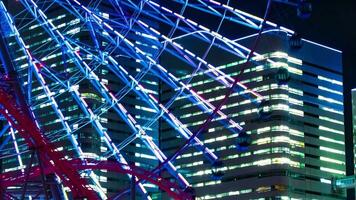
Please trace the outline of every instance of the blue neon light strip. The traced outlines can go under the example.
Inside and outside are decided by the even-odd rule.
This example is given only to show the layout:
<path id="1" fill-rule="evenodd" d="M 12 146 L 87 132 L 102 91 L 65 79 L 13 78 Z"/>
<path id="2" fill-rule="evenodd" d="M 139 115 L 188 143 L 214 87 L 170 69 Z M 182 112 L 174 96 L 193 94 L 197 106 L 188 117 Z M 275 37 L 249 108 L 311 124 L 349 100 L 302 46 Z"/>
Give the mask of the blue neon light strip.
<path id="1" fill-rule="evenodd" d="M 63 127 L 65 128 L 67 135 L 71 142 L 76 152 L 79 156 L 79 158 L 83 160 L 83 152 L 78 143 L 76 139 L 72 133 L 72 130 L 69 125 L 58 105 L 44 79 L 37 66 L 42 64 L 34 58 L 33 58 L 26 46 L 11 18 L 9 16 L 11 15 L 7 11 L 5 5 L 0 1 L 1 11 L 7 13 L 6 19 L 12 30 L 15 36 L 18 43 L 26 55 L 29 64 L 32 70 L 28 70 L 31 72 L 34 72 L 37 79 L 40 83 L 47 97 L 50 101 L 53 109 L 57 115 L 59 117 Z M 100 191 L 104 191 L 103 190 L 100 185 L 99 180 L 95 177 L 94 173 L 90 169 L 89 175 L 90 177 L 100 190 Z M 14 145 L 17 146 L 16 140 L 14 134 L 12 134 L 14 141 Z M 100 192 L 100 196 L 106 198 L 106 195 L 102 192 Z M 20 166 L 22 166 L 22 160 L 19 159 Z"/>
<path id="2" fill-rule="evenodd" d="M 203 102 L 205 110 L 206 111 L 210 113 L 215 109 L 215 106 L 214 106 L 209 102 L 199 95 L 193 90 L 188 86 L 182 82 L 176 77 L 172 74 L 167 71 L 162 65 L 158 64 L 155 60 L 145 53 L 139 48 L 137 47 L 130 41 L 125 37 L 111 27 L 108 23 L 104 22 L 101 18 L 89 10 L 89 9 L 82 5 L 77 1 L 73 0 L 75 2 L 84 9 L 87 13 L 95 18 L 95 22 L 101 27 L 108 29 L 113 32 L 116 36 L 122 40 L 130 47 L 134 49 L 139 54 L 140 54 L 148 60 L 147 62 L 149 62 L 165 75 L 166 78 L 173 83 L 176 82 L 182 87 L 188 91 L 193 95 L 193 97 L 197 99 L 197 102 Z M 222 119 L 227 120 L 230 125 L 229 127 L 232 128 L 237 128 L 238 130 L 242 130 L 242 127 L 237 123 L 234 121 L 228 118 L 222 111 L 218 111 L 217 113 Z"/>

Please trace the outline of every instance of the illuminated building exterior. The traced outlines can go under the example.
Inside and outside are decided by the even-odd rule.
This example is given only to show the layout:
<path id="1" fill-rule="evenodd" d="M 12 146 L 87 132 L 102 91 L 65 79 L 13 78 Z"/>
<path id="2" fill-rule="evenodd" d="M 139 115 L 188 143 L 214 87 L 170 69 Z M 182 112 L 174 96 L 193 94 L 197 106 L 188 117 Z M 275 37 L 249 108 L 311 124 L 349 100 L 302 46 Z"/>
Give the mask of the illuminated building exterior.
<path id="1" fill-rule="evenodd" d="M 191 40 L 183 34 L 171 41 L 173 34 L 161 33 L 155 29 L 161 21 L 154 23 L 142 16 L 135 30 L 124 36 L 120 35 L 127 27 L 119 32 L 113 31 L 120 19 L 111 20 L 107 13 L 116 13 L 104 4 L 103 12 L 91 12 L 77 1 L 73 1 L 77 7 L 70 13 L 52 6 L 44 11 L 33 1 L 27 1 L 32 4 L 25 11 L 34 9 L 40 16 L 19 29 L 25 45 L 16 42 L 16 35 L 7 35 L 19 75 L 26 77 L 20 80 L 33 112 L 43 131 L 50 140 L 58 145 L 58 151 L 70 150 L 66 158 L 92 159 L 97 161 L 116 160 L 120 163 L 126 162 L 150 170 L 165 158 L 159 151 L 159 147 L 170 156 L 202 123 L 212 108 L 205 100 L 217 105 L 229 88 L 204 75 L 214 70 L 211 63 L 227 74 L 240 80 L 250 88 L 262 94 L 266 100 L 263 107 L 258 100 L 247 97 L 246 89 L 232 95 L 214 120 L 199 138 L 220 157 L 222 164 L 208 163 L 203 154 L 213 161 L 218 158 L 195 140 L 198 152 L 191 147 L 178 156 L 178 160 L 174 162 L 179 172 L 189 179 L 189 183 L 171 166 L 159 175 L 174 177 L 183 183 L 181 188 L 186 189 L 191 182 L 199 199 L 235 198 L 248 199 L 272 198 L 279 199 L 311 199 L 315 198 L 330 199 L 343 198 L 344 194 L 332 193 L 330 183 L 331 177 L 344 175 L 343 105 L 342 99 L 341 52 L 307 41 L 298 49 L 290 49 L 285 33 L 265 34 L 257 50 L 260 55 L 253 58 L 253 62 L 245 66 L 236 55 L 224 54 L 219 48 L 235 53 L 223 41 L 214 47 L 215 37 L 224 38 L 219 33 L 210 31 L 214 38 L 209 48 L 210 41 Z M 93 187 L 97 189 L 103 199 L 127 188 L 131 181 L 127 175 L 97 169 L 94 174 L 88 173 Z M 1 161 L 3 172 L 24 169 L 23 164 L 29 161 L 25 142 L 10 130 L 10 135 L 17 151 L 15 155 L 24 154 Z M 237 146 L 237 130 L 229 131 L 236 121 L 240 123 L 251 137 L 252 143 L 247 150 Z M 199 71 L 194 77 L 182 62 L 183 58 L 198 60 L 209 68 Z M 261 20 L 234 9 L 250 26 L 259 29 L 258 24 Z M 175 12 L 171 17 L 186 20 L 190 27 L 197 27 L 207 33 L 209 29 Z M 167 199 L 157 194 L 157 185 L 143 183 L 154 199 Z M 162 40 L 172 43 L 171 48 L 158 54 L 157 48 L 167 44 L 161 44 Z M 156 2 L 150 1 L 155 11 L 157 6 L 164 12 L 174 13 Z M 248 37 L 237 41 L 249 47 L 254 38 Z M 133 11 L 142 11 L 151 17 L 152 12 L 131 5 Z M 35 65 L 32 80 L 28 76 L 30 63 Z M 186 89 L 175 99 L 173 94 L 181 88 Z M 227 113 L 234 123 L 226 124 L 226 115 L 221 112 Z M 82 70 L 83 62 L 90 63 L 90 69 Z M 215 79 L 223 81 L 225 75 L 221 73 Z M 21 51 L 24 47 L 31 50 L 31 55 Z M 97 19 L 93 21 L 85 19 L 82 14 Z M 201 55 L 201 49 L 207 50 L 207 55 Z M 190 35 L 191 29 L 180 30 Z M 120 70 L 112 60 L 123 66 Z M 119 153 L 123 154 L 127 161 L 120 158 Z M 94 28 L 90 28 L 89 23 L 96 23 Z M 20 23 L 26 17 L 19 15 Z M 221 8 L 232 9 L 221 4 Z M 14 191 L 22 187 L 11 187 Z M 164 107 L 172 100 L 172 105 Z M 69 141 L 65 136 L 73 136 Z M 155 64 L 156 60 L 164 66 Z M 119 42 L 128 44 L 119 46 Z M 172 49 L 178 49 L 179 54 Z M 240 56 L 246 55 L 241 51 Z M 80 8 L 82 12 L 75 12 Z M 214 174 L 211 169 L 213 164 Z"/>
<path id="2" fill-rule="evenodd" d="M 225 174 L 219 178 L 211 169 L 211 165 L 205 161 L 201 153 L 190 151 L 183 153 L 176 162 L 177 167 L 181 170 L 196 189 L 198 199 L 345 199 L 345 194 L 332 192 L 331 185 L 331 178 L 345 175 L 343 108 L 343 96 L 341 52 L 303 39 L 302 47 L 295 49 L 291 48 L 288 38 L 284 33 L 265 33 L 256 51 L 262 55 L 254 58 L 253 64 L 249 64 L 242 75 L 237 75 L 243 66 L 243 61 L 231 62 L 220 65 L 219 69 L 232 76 L 269 99 L 267 108 L 268 117 L 259 112 L 259 106 L 240 95 L 236 95 L 221 108 L 233 119 L 240 122 L 252 139 L 252 143 L 247 150 L 239 150 L 236 146 L 236 134 L 223 130 L 217 120 L 203 133 L 202 140 L 220 156 L 223 164 L 217 167 Z M 195 75 L 190 83 L 191 87 L 215 105 L 223 98 L 224 92 L 223 87 L 213 85 L 212 80 L 201 75 Z M 192 105 L 183 98 L 172 107 L 181 120 L 187 123 L 187 127 L 196 130 L 206 118 L 207 114 L 192 108 Z M 161 130 L 162 148 L 168 151 L 175 149 L 183 141 L 173 136 L 172 131 L 163 124 Z M 162 99 L 169 98 L 169 94 L 163 88 Z M 239 42 L 243 44 L 249 44 L 254 39 L 250 38 Z M 190 79 L 190 74 L 180 78 L 184 81 Z"/>

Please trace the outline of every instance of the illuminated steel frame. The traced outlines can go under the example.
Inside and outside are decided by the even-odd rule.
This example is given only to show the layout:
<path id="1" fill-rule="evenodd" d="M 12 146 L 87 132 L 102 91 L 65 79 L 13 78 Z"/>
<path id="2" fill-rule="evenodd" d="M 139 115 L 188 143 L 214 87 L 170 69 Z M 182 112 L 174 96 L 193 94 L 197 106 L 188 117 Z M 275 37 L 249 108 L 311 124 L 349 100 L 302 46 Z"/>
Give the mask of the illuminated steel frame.
<path id="1" fill-rule="evenodd" d="M 174 0 L 173 4 L 180 5 L 181 10 L 175 11 L 155 0 L 105 0 L 87 4 L 77 0 L 55 0 L 51 1 L 19 0 L 24 10 L 47 33 L 58 49 L 73 62 L 78 72 L 66 80 L 58 71 L 45 64 L 41 58 L 35 57 L 33 51 L 23 38 L 19 30 L 28 25 L 26 23 L 20 27 L 15 23 L 16 15 L 10 13 L 4 3 L 0 0 L 0 10 L 2 18 L 2 39 L 13 37 L 21 50 L 27 63 L 27 80 L 19 79 L 23 94 L 7 95 L 7 74 L 9 70 L 3 60 L 0 90 L 0 112 L 5 123 L 0 133 L 5 138 L 0 145 L 0 158 L 16 157 L 19 166 L 18 170 L 0 174 L 2 191 L 7 187 L 17 185 L 44 174 L 55 174 L 61 184 L 69 188 L 75 197 L 87 197 L 91 199 L 107 198 L 92 170 L 104 169 L 125 174 L 135 181 L 142 195 L 147 199 L 151 199 L 142 181 L 148 181 L 158 186 L 173 198 L 191 199 L 193 195 L 189 192 L 190 184 L 172 163 L 190 144 L 203 153 L 212 166 L 219 161 L 219 157 L 197 137 L 203 128 L 196 133 L 191 130 L 170 111 L 170 106 L 180 96 L 185 96 L 205 113 L 211 114 L 211 120 L 216 119 L 234 134 L 238 135 L 244 129 L 221 110 L 221 105 L 217 107 L 191 88 L 189 80 L 185 82 L 158 61 L 163 51 L 193 67 L 192 77 L 198 73 L 204 73 L 226 88 L 230 88 L 230 92 L 226 97 L 235 92 L 244 96 L 259 105 L 265 98 L 242 84 L 207 61 L 206 57 L 213 46 L 247 61 L 253 56 L 260 56 L 257 52 L 240 44 L 238 39 L 228 38 L 220 33 L 221 25 L 224 21 L 248 28 L 258 33 L 246 37 L 258 36 L 263 32 L 282 31 L 292 36 L 293 31 L 262 18 L 247 13 L 231 6 L 214 0 L 197 0 L 192 3 L 187 0 Z M 114 156 L 117 162 L 99 161 L 86 158 L 74 134 L 73 122 L 69 122 L 61 110 L 55 96 L 64 92 L 70 94 L 88 121 L 110 151 L 106 158 Z M 58 6 L 72 16 L 79 20 L 81 25 L 89 30 L 93 44 L 91 48 L 83 46 L 57 28 L 46 13 L 49 6 Z M 61 131 L 46 137 L 41 130 L 32 107 L 33 98 L 31 95 L 32 83 L 35 79 L 40 85 L 47 102 L 54 112 L 62 127 Z M 146 131 L 160 117 L 181 136 L 188 142 L 169 159 Z M 129 164 L 121 152 L 124 147 L 139 138 L 161 164 L 154 170 L 149 172 Z M 109 132 L 104 127 L 100 121 L 100 116 L 111 108 L 131 129 L 132 135 L 119 144 L 114 143 Z M 121 101 L 129 92 L 133 92 L 141 99 L 156 113 L 155 118 L 146 124 L 139 124 Z M 152 95 L 141 80 L 148 73 L 153 74 L 177 93 L 165 105 Z M 103 65 L 127 86 L 114 95 L 94 71 L 99 65 Z M 87 80 L 105 102 L 99 111 L 92 108 L 77 87 L 83 80 Z M 184 15 L 186 8 L 221 18 L 218 28 L 212 29 Z M 19 149 L 18 136 L 24 138 L 28 147 L 26 152 L 36 150 L 38 153 L 39 167 L 25 166 L 22 156 L 23 152 Z M 204 54 L 200 56 L 176 41 L 187 36 L 192 37 L 209 45 Z M 126 68 L 113 54 L 116 48 L 120 48 L 124 55 L 135 60 L 142 67 L 140 73 L 133 75 Z M 143 50 L 132 40 L 127 37 L 128 33 L 145 35 L 144 42 L 158 48 L 159 55 L 151 55 Z M 68 160 L 54 143 L 58 137 L 67 138 L 76 153 L 76 159 Z M 153 19 L 172 28 L 169 33 L 163 33 L 145 18 Z M 172 183 L 157 175 L 163 166 L 175 180 L 177 184 Z M 103 17 L 100 5 L 109 6 L 118 12 L 108 14 L 113 18 Z M 100 49 L 99 38 L 110 44 L 110 48 Z M 96 62 L 89 62 L 84 58 L 89 55 Z M 10 150 L 5 148 L 6 143 L 14 143 Z M 15 99 L 25 97 L 25 104 Z M 81 174 L 84 170 L 88 179 L 83 179 Z M 179 31 L 181 35 L 173 38 L 175 31 Z M 46 80 L 57 83 L 54 87 Z M 89 179 L 96 187 L 89 186 Z M 11 199 L 11 194 L 6 193 L 7 197 Z M 131 16 L 126 10 L 133 11 Z"/>

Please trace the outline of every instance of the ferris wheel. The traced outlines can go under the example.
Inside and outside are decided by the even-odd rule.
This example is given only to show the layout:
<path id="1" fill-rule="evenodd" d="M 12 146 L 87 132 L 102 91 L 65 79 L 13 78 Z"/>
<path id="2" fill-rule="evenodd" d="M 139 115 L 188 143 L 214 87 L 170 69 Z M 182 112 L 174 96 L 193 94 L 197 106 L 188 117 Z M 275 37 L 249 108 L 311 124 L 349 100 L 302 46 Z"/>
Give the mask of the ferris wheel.
<path id="1" fill-rule="evenodd" d="M 248 146 L 248 139 L 242 125 L 222 109 L 232 95 L 240 95 L 261 107 L 268 105 L 263 96 L 223 70 L 220 66 L 236 59 L 248 64 L 252 58 L 260 55 L 255 50 L 262 31 L 281 30 L 291 35 L 295 32 L 266 20 L 272 1 L 268 1 L 265 16 L 261 18 L 238 9 L 238 3 L 232 1 L 210 0 L 103 0 L 93 1 L 65 0 L 21 0 L 5 2 L 0 0 L 1 32 L 2 40 L 0 76 L 0 115 L 3 122 L 0 130 L 0 159 L 7 162 L 2 162 L 0 178 L 1 193 L 6 200 L 28 197 L 60 198 L 119 199 L 134 190 L 143 198 L 152 199 L 157 192 L 175 199 L 194 199 L 194 189 L 189 181 L 174 163 L 187 149 L 202 153 L 206 162 L 211 164 L 212 169 L 221 167 L 222 163 L 217 154 L 202 138 L 212 122 L 220 124 L 224 131 L 239 138 L 240 146 Z M 177 148 L 165 151 L 159 142 L 161 127 L 171 130 L 180 141 Z M 197 110 L 204 114 L 204 120 L 193 129 L 190 121 L 180 115 L 179 106 L 190 105 L 192 110 Z M 195 87 L 201 82 L 211 82 L 207 89 L 217 88 L 222 95 L 215 104 Z M 107 192 L 101 181 L 115 176 L 129 184 L 116 190 Z M 253 45 L 247 46 L 239 43 L 239 39 L 249 35 L 257 36 Z M 309 8 L 304 5 L 302 14 L 307 12 Z M 260 115 L 269 115 L 261 109 Z M 244 71 L 243 63 L 240 74 Z"/>

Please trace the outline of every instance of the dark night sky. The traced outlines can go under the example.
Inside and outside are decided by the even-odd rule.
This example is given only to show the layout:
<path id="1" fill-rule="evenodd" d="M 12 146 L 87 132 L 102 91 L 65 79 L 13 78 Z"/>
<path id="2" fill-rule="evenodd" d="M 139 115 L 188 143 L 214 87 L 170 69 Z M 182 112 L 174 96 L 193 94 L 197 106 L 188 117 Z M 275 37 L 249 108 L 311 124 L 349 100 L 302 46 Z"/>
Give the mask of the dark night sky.
<path id="1" fill-rule="evenodd" d="M 313 6 L 313 12 L 311 18 L 304 20 L 296 17 L 296 9 L 292 7 L 278 3 L 273 3 L 273 5 L 269 17 L 270 20 L 300 33 L 302 37 L 343 51 L 343 59 L 345 75 L 345 87 L 356 87 L 356 66 L 353 60 L 356 56 L 356 0 L 341 0 L 337 1 L 329 0 L 312 0 Z M 242 9 L 258 15 L 258 16 L 262 16 L 266 5 L 267 0 L 239 0 L 239 1 L 243 7 Z"/>
<path id="2" fill-rule="evenodd" d="M 345 115 L 351 115 L 351 113 L 347 113 L 351 110 L 351 99 L 350 92 L 351 88 L 356 88 L 356 16 L 356 0 L 310 0 L 313 4 L 313 10 L 311 18 L 305 20 L 299 19 L 296 15 L 296 9 L 290 6 L 278 3 L 273 3 L 268 19 L 281 25 L 294 30 L 300 33 L 302 37 L 314 41 L 343 51 L 344 83 L 345 107 Z M 263 16 L 267 0 L 239 0 L 239 8 L 259 16 Z"/>

